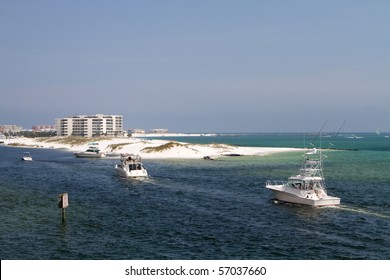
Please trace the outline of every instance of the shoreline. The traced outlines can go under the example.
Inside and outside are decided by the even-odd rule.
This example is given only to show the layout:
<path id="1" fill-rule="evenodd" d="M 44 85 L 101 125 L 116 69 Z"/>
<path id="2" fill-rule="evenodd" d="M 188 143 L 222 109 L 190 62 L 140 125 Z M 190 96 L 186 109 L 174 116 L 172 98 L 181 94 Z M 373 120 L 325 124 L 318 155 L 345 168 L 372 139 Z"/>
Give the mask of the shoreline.
<path id="1" fill-rule="evenodd" d="M 30 138 L 22 138 L 4 139 L 4 145 L 26 148 L 35 148 L 58 149 L 67 150 L 71 152 L 81 152 L 86 150 L 91 142 L 98 143 L 100 150 L 110 156 L 118 156 L 123 153 L 137 154 L 146 159 L 168 159 L 172 158 L 187 159 L 199 159 L 207 156 L 215 158 L 234 155 L 245 156 L 262 156 L 277 153 L 303 150 L 298 148 L 252 147 L 235 146 L 224 144 L 194 144 L 169 140 L 145 139 L 135 137 L 117 138 L 93 138 L 71 137 Z"/>
<path id="2" fill-rule="evenodd" d="M 215 133 L 133 133 L 132 132 L 131 137 L 136 138 L 154 138 L 159 137 L 157 138 L 172 137 L 213 137 L 219 135 Z"/>

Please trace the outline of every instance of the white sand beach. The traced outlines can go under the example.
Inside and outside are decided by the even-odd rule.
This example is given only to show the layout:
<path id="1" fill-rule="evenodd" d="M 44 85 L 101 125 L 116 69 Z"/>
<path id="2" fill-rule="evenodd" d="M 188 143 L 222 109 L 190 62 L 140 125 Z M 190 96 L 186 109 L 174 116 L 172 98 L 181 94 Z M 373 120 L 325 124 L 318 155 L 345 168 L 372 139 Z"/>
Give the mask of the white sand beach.
<path id="1" fill-rule="evenodd" d="M 262 156 L 274 153 L 293 151 L 300 150 L 295 148 L 281 148 L 259 147 L 240 147 L 222 144 L 194 144 L 165 140 L 148 140 L 130 137 L 124 138 L 101 138 L 95 139 L 67 137 L 54 137 L 50 138 L 24 138 L 4 139 L 5 145 L 33 148 L 64 149 L 73 152 L 85 151 L 91 142 L 97 142 L 101 151 L 105 152 L 110 156 L 118 156 L 122 153 L 128 153 L 137 154 L 144 158 L 185 158 L 189 159 L 202 158 L 206 156 L 215 157 L 230 155 L 257 156 Z"/>

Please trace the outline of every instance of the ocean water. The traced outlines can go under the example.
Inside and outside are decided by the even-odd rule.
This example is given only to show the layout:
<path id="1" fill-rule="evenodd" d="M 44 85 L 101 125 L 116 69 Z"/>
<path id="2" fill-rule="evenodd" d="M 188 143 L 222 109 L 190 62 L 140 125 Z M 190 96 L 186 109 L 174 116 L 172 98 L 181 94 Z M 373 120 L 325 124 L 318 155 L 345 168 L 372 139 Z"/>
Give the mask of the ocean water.
<path id="1" fill-rule="evenodd" d="M 344 135 L 329 137 L 304 136 L 299 134 L 259 134 L 255 135 L 223 135 L 212 137 L 190 137 L 175 140 L 202 143 L 224 143 L 249 146 L 301 147 L 310 143 L 324 147 L 330 146 L 338 150 L 328 150 L 324 168 L 329 194 L 341 197 L 341 207 L 315 208 L 274 202 L 272 192 L 265 188 L 266 180 L 285 179 L 298 171 L 302 157 L 300 151 L 264 156 L 223 157 L 213 161 L 197 160 L 143 160 L 150 175 L 147 179 L 128 180 L 119 178 L 114 171 L 115 159 L 77 159 L 68 151 L 42 149 L 28 149 L 0 146 L 0 259 L 231 259 L 390 259 L 390 140 L 386 135 L 360 134 L 355 137 Z M 66 211 L 66 222 L 62 223 L 57 196 L 65 191 L 69 194 L 69 207 Z M 35 160 L 31 162 L 21 162 L 20 158 L 24 151 L 29 151 Z"/>

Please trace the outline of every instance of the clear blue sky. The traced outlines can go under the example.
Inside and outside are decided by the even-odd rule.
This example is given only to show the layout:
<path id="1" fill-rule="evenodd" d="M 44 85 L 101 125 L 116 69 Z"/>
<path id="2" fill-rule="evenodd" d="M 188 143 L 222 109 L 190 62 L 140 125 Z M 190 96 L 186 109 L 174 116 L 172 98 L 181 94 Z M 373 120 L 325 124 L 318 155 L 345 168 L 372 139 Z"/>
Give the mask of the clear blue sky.
<path id="1" fill-rule="evenodd" d="M 28 128 L 36 124 L 53 124 L 55 118 L 78 114 L 123 114 L 126 128 L 165 128 L 179 132 L 286 132 L 317 131 L 327 119 L 327 131 L 336 131 L 346 119 L 345 131 L 390 131 L 390 1 L 360 1 L 240 0 L 112 1 L 2 0 L 0 4 L 0 124 L 16 124 Z"/>

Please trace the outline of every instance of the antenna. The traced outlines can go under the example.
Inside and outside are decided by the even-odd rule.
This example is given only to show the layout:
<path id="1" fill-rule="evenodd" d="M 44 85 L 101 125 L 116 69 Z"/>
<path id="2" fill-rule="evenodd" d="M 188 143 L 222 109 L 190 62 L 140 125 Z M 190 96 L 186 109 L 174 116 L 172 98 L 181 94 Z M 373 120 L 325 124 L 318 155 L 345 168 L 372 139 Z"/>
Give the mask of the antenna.
<path id="1" fill-rule="evenodd" d="M 311 142 L 314 142 L 321 134 L 321 133 L 328 121 L 327 119 L 323 124 L 321 128 L 316 135 L 312 140 Z M 320 149 L 321 147 L 321 142 L 320 143 Z M 321 137 L 320 136 L 320 141 L 321 141 Z"/>
<path id="2" fill-rule="evenodd" d="M 335 136 L 338 136 L 339 134 L 339 133 L 346 123 L 346 120 L 344 120 L 344 121 L 337 132 Z"/>

